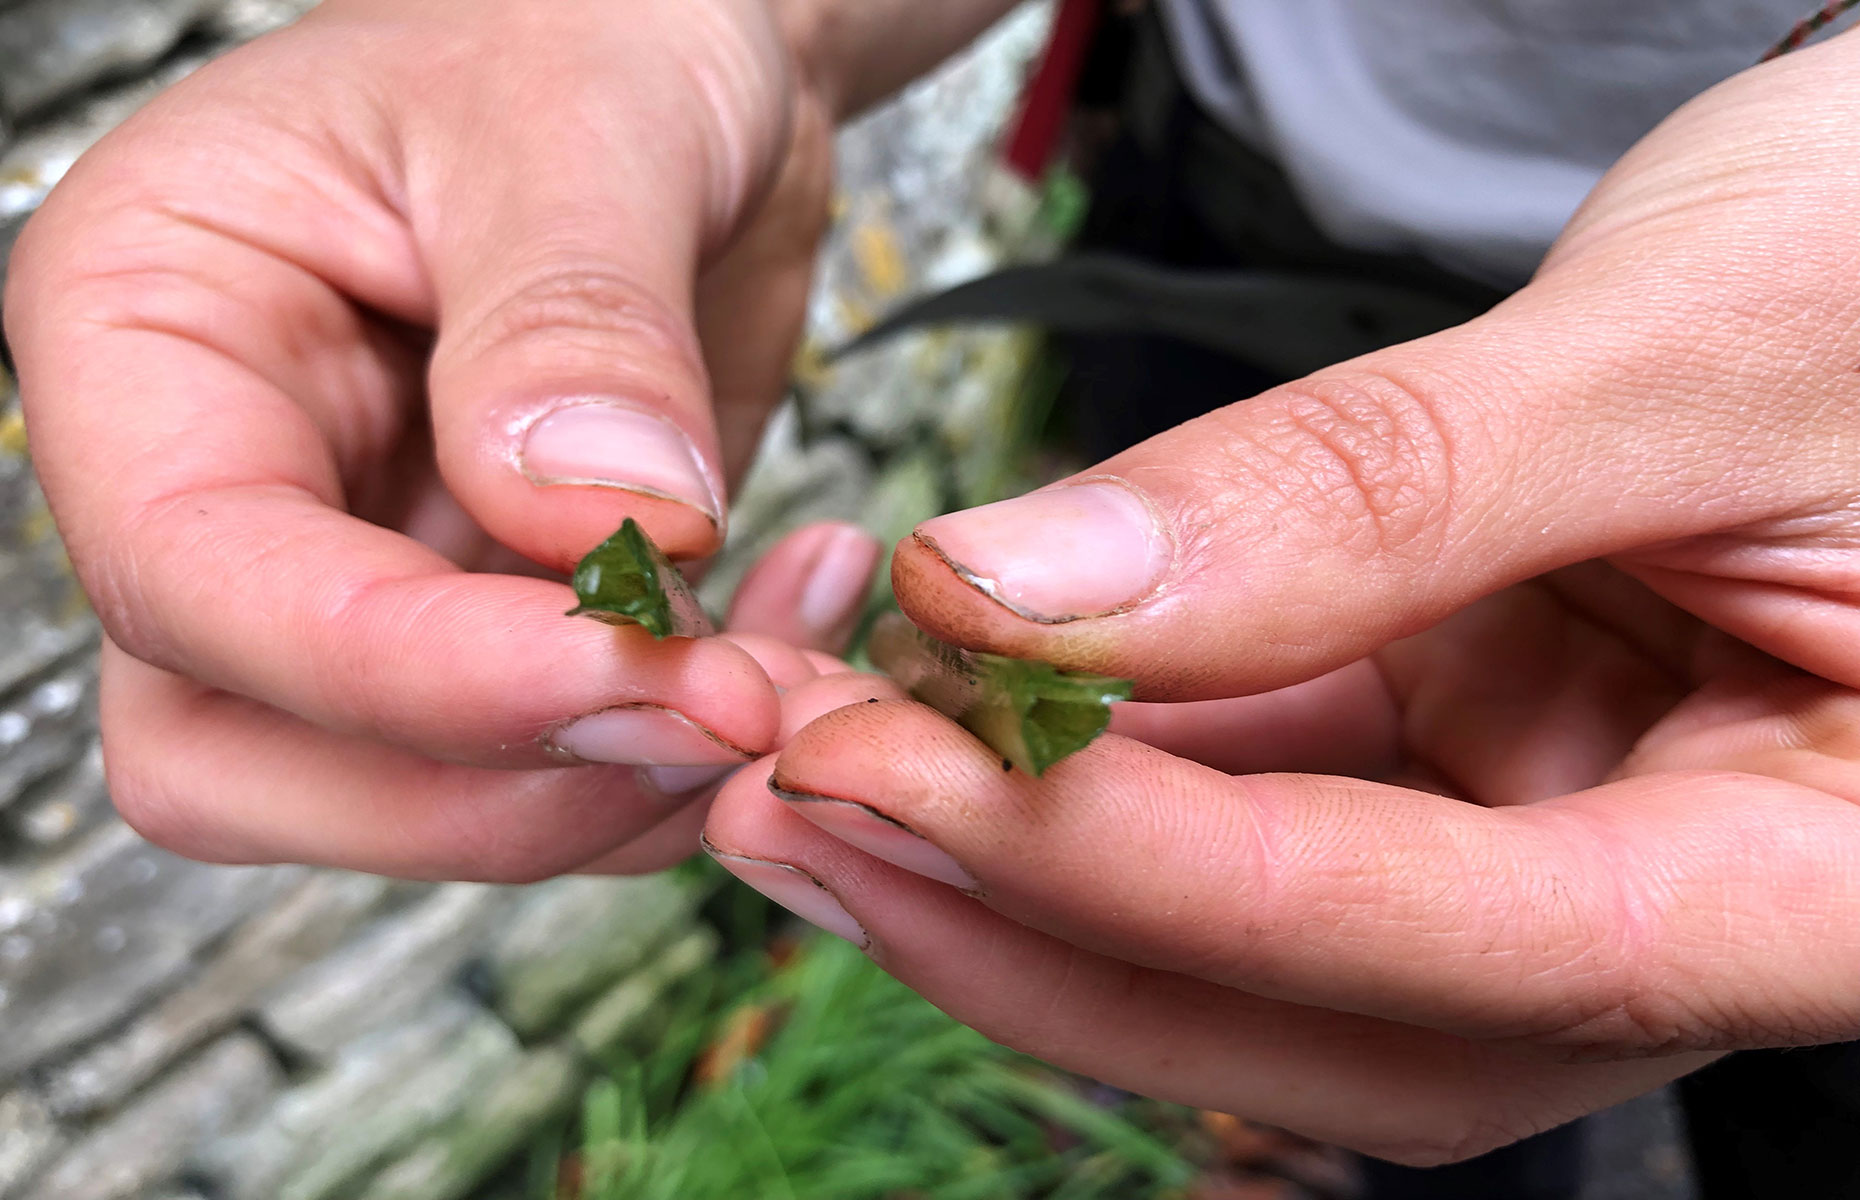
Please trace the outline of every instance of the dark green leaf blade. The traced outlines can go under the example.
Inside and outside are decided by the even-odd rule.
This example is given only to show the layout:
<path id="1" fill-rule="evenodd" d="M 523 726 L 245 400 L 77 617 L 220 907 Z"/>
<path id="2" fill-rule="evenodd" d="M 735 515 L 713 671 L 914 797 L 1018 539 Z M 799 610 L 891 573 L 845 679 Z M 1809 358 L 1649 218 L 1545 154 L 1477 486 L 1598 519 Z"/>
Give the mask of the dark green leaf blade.
<path id="1" fill-rule="evenodd" d="M 629 517 L 618 532 L 581 560 L 571 580 L 579 602 L 569 616 L 587 616 L 612 624 L 636 624 L 646 629 L 656 639 L 709 636 L 715 628 L 677 567 L 655 545 L 637 523 Z"/>

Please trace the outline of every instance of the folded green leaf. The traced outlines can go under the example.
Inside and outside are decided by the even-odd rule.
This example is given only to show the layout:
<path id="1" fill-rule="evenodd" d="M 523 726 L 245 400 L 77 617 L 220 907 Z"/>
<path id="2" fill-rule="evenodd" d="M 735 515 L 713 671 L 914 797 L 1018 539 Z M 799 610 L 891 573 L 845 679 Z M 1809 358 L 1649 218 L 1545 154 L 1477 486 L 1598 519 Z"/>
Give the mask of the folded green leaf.
<path id="1" fill-rule="evenodd" d="M 704 637 L 716 630 L 679 570 L 658 548 L 635 521 L 629 518 L 618 532 L 582 560 L 571 579 L 580 604 L 567 615 L 585 615 L 614 625 L 635 624 L 646 628 L 657 640 L 675 636 Z"/>
<path id="2" fill-rule="evenodd" d="M 959 722 L 1016 767 L 1036 776 L 1094 741 L 1108 727 L 1112 704 L 1132 698 L 1132 682 L 1088 673 L 1062 671 L 1048 664 L 959 649 L 924 634 L 899 613 L 880 618 L 867 645 L 870 659 L 916 698 Z"/>

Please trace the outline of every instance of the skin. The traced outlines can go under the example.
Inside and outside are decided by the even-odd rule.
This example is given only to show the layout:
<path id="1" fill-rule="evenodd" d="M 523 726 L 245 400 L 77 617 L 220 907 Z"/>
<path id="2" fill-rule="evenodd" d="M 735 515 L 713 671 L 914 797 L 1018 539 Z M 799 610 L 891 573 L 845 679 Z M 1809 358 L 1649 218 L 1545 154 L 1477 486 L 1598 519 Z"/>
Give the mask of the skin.
<path id="1" fill-rule="evenodd" d="M 26 230 L 12 259 L 5 310 L 38 469 L 75 567 L 106 629 L 102 710 L 112 793 L 127 820 L 157 843 L 198 858 L 242 862 L 299 860 L 426 878 L 536 879 L 599 862 L 649 870 L 687 854 L 696 832 L 652 855 L 621 855 L 690 798 L 660 795 L 638 768 L 679 759 L 677 746 L 630 745 L 624 760 L 579 767 L 550 740 L 579 718 L 616 709 L 673 713 L 745 755 L 773 750 L 783 717 L 777 654 L 723 639 L 666 643 L 560 616 L 570 605 L 561 574 L 631 515 L 676 557 L 700 560 L 719 546 L 721 514 L 635 487 L 538 484 L 524 438 L 557 405 L 595 396 L 626 406 L 663 442 L 687 439 L 707 486 L 719 491 L 742 470 L 787 376 L 830 194 L 830 127 L 966 41 L 1005 4 L 951 4 L 924 20 L 895 4 L 846 7 L 807 0 L 586 0 L 519 6 L 488 0 L 330 0 L 302 22 L 213 63 L 157 100 L 85 157 Z M 805 533 L 758 575 L 738 605 L 734 628 L 831 651 L 846 629 L 808 629 L 798 616 L 813 555 Z M 624 486 L 629 454 L 593 465 Z M 841 578 L 845 602 L 857 603 L 860 580 Z"/>
<path id="2" fill-rule="evenodd" d="M 647 870 L 683 855 L 701 823 L 721 859 L 853 938 L 930 999 L 994 1037 L 1132 1089 L 1232 1111 L 1413 1164 L 1463 1158 L 1660 1084 L 1728 1050 L 1860 1037 L 1857 582 L 1859 289 L 1841 218 L 1860 194 L 1855 37 L 1751 71 L 1689 106 L 1622 161 L 1524 292 L 1474 324 L 1333 369 L 1195 422 L 1088 472 L 1154 525 L 1150 561 L 1094 560 L 1125 598 L 1038 621 L 976 588 L 978 547 L 1018 544 L 1025 578 L 1068 580 L 1020 508 L 971 515 L 902 546 L 894 581 L 911 616 L 952 641 L 1136 678 L 1141 696 L 1111 736 L 1036 782 L 1009 771 L 950 723 L 819 656 L 833 641 L 795 618 L 815 561 L 805 534 L 753 576 L 727 639 L 662 644 L 563 619 L 559 572 L 631 514 L 680 556 L 713 551 L 719 515 L 634 488 L 541 485 L 517 467 L 524 424 L 567 397 L 616 396 L 686 435 L 716 481 L 741 464 L 787 360 L 825 207 L 830 123 L 956 46 L 1003 5 L 625 4 L 333 0 L 309 21 L 200 72 L 88 156 L 26 232 L 6 303 L 39 468 L 80 574 L 106 626 L 105 751 L 124 815 L 162 845 L 220 861 L 306 860 L 423 877 L 530 879 L 568 870 Z M 546 749 L 550 730 L 620 704 L 676 710 L 757 759 L 714 800 L 654 796 L 633 765 L 566 766 Z"/>
<path id="3" fill-rule="evenodd" d="M 1860 200 L 1860 140 L 1847 116 L 1860 101 L 1860 38 L 1849 36 L 1744 74 L 1687 106 L 1623 159 L 1577 216 L 1533 282 L 1487 318 L 1331 369 L 1185 425 L 1027 500 L 934 522 L 900 547 L 894 578 L 908 614 L 948 641 L 1135 678 L 1140 695 L 1110 736 L 1034 781 L 930 711 L 912 704 L 861 705 L 829 715 L 724 789 L 708 834 L 724 861 L 779 863 L 839 904 L 837 916 L 765 870 L 758 884 L 866 947 L 886 969 L 989 1036 L 1135 1091 L 1233 1112 L 1413 1165 L 1461 1160 L 1660 1085 L 1728 1051 L 1860 1038 L 1860 449 L 1852 412 L 1860 389 L 1860 266 L 1838 217 Z M 1089 504 L 1083 526 L 1054 532 L 1069 489 L 1096 483 L 1118 498 Z M 1107 531 L 1113 510 L 1156 524 L 1148 559 Z M 998 581 L 1043 588 L 1040 609 Z"/>

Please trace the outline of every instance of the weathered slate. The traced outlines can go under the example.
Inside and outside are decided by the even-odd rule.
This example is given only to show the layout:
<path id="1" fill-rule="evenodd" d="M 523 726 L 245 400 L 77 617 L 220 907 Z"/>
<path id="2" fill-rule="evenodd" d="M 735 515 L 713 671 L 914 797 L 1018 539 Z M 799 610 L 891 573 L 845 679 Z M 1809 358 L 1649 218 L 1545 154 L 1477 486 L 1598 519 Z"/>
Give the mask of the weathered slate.
<path id="1" fill-rule="evenodd" d="M 5 607 L 5 619 L 0 620 L 0 706 L 10 710 L 22 703 L 18 693 L 29 689 L 40 674 L 74 657 L 96 640 L 96 629 L 69 572 L 42 497 L 25 458 L 25 433 L 10 378 L 0 371 L 0 597 Z M 33 720 L 30 713 L 8 720 L 9 732 L 0 742 L 0 758 L 17 753 L 23 742 L 23 725 Z M 0 156 L 0 219 L 4 218 L 7 195 L 11 187 L 5 156 Z"/>
<path id="2" fill-rule="evenodd" d="M 385 879 L 349 874 L 325 874 L 307 879 L 272 907 L 237 930 L 199 974 L 121 1031 L 46 1073 L 43 1086 L 55 1111 L 66 1117 L 89 1115 L 117 1105 L 174 1059 L 235 1023 L 266 990 L 324 955 L 387 897 L 391 886 Z"/>
<path id="3" fill-rule="evenodd" d="M 715 959 L 721 939 L 710 926 L 698 926 L 663 949 L 647 963 L 630 972 L 588 1008 L 575 1023 L 569 1039 L 585 1053 L 598 1061 L 617 1049 L 641 1046 L 657 1032 L 666 1015 L 665 1004 L 678 985 Z"/>
<path id="4" fill-rule="evenodd" d="M 527 1054 L 514 1070 L 475 1097 L 451 1123 L 425 1139 L 413 1152 L 379 1172 L 360 1200 L 460 1200 L 524 1149 L 525 1145 L 548 1124 L 575 1109 L 587 1071 L 579 1056 L 562 1047 L 547 1047 Z"/>
<path id="5" fill-rule="evenodd" d="M 206 25 L 208 34 L 236 43 L 242 43 L 291 23 L 315 7 L 317 0 L 223 0 L 219 10 L 211 15 Z"/>
<path id="6" fill-rule="evenodd" d="M 409 1151 L 421 1138 L 451 1122 L 468 1102 L 517 1070 L 523 1052 L 509 1030 L 465 996 L 456 993 L 438 996 L 414 1018 L 352 1043 L 320 1073 L 286 1093 L 272 1110 L 251 1125 L 201 1148 L 191 1167 L 224 1200 L 348 1200 L 372 1171 Z"/>
<path id="7" fill-rule="evenodd" d="M 97 669 L 95 658 L 86 658 L 31 682 L 0 706 L 0 814 L 13 807 L 31 785 L 57 773 L 80 758 L 96 726 L 95 712 Z"/>
<path id="8" fill-rule="evenodd" d="M 0 1094 L 0 1200 L 11 1200 L 60 1153 L 68 1141 L 68 1135 L 58 1124 L 43 1097 L 30 1090 L 21 1089 Z"/>
<path id="9" fill-rule="evenodd" d="M 496 914 L 510 903 L 509 893 L 499 888 L 462 884 L 437 888 L 410 906 L 377 919 L 340 949 L 289 978 L 256 1012 L 262 1029 L 295 1053 L 317 1060 L 327 1059 L 358 1038 L 411 1017 L 457 979 L 467 961 L 481 950 Z"/>
<path id="10" fill-rule="evenodd" d="M 282 1083 L 279 1068 L 261 1041 L 244 1033 L 229 1036 L 207 1048 L 74 1145 L 27 1195 L 30 1200 L 126 1200 L 168 1181 L 182 1166 L 191 1147 L 263 1109 Z"/>
<path id="11" fill-rule="evenodd" d="M 483 958 L 481 973 L 490 991 L 492 1007 L 522 1036 L 529 1040 L 559 1027 L 580 1005 L 647 960 L 652 951 L 688 927 L 692 914 L 704 893 L 704 887 L 675 874 L 625 879 L 567 878 L 525 891 Z"/>
<path id="12" fill-rule="evenodd" d="M 306 876 L 302 868 L 226 868 L 194 863 L 155 849 L 121 824 L 111 822 L 30 871 L 0 871 L 0 1029 L 0 1083 L 123 1020 L 193 969 L 196 955 L 254 911 Z"/>
<path id="13" fill-rule="evenodd" d="M 11 837 L 27 852 L 49 852 L 94 828 L 112 814 L 111 805 L 104 773 L 101 743 L 93 736 L 71 764 L 27 788 L 11 808 L 0 815 L 0 837 Z"/>
<path id="14" fill-rule="evenodd" d="M 216 8 L 222 0 L 26 0 L 0 12 L 0 107 L 13 116 L 43 108 L 107 77 L 152 66 L 175 46 L 183 35 Z"/>

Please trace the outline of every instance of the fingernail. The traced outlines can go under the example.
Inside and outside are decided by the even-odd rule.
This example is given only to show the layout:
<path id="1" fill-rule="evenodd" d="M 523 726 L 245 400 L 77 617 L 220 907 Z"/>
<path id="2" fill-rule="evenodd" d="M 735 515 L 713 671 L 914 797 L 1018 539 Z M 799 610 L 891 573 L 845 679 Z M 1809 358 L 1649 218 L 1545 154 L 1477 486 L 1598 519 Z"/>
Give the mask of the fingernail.
<path id="1" fill-rule="evenodd" d="M 826 931 L 863 948 L 870 945 L 870 937 L 826 887 L 807 873 L 790 866 L 723 853 L 706 842 L 705 849 L 732 875 L 791 913 Z"/>
<path id="2" fill-rule="evenodd" d="M 663 416 L 616 401 L 577 401 L 554 410 L 531 427 L 521 453 L 522 472 L 534 483 L 546 486 L 598 486 L 622 489 L 691 505 L 716 521 L 721 510 L 717 496 L 695 446 L 682 430 Z"/>
<path id="3" fill-rule="evenodd" d="M 677 712 L 653 706 L 626 706 L 603 711 L 577 720 L 555 731 L 548 741 L 549 747 L 582 762 L 667 767 L 741 766 L 749 756 Z"/>
<path id="4" fill-rule="evenodd" d="M 964 581 L 1022 617 L 1044 623 L 1059 623 L 1118 612 L 1147 597 L 1157 587 L 1170 563 L 1171 545 L 1147 503 L 1127 487 L 1111 482 L 1090 482 L 1051 489 L 925 522 L 916 532 L 919 540 L 948 563 Z"/>
<path id="5" fill-rule="evenodd" d="M 872 537 L 860 529 L 848 527 L 835 532 L 822 548 L 803 589 L 798 608 L 798 617 L 809 630 L 824 635 L 837 632 L 861 611 L 868 591 L 872 573 L 882 549 Z"/>
<path id="6" fill-rule="evenodd" d="M 722 781 L 740 769 L 740 765 L 706 766 L 656 766 L 642 768 L 641 774 L 648 786 L 660 795 L 669 798 L 682 798 L 704 790 Z"/>
<path id="7" fill-rule="evenodd" d="M 946 853 L 906 826 L 863 804 L 806 793 L 795 793 L 776 788 L 771 780 L 770 791 L 823 831 L 855 848 L 912 873 L 970 892 L 979 891 L 979 882 Z"/>

